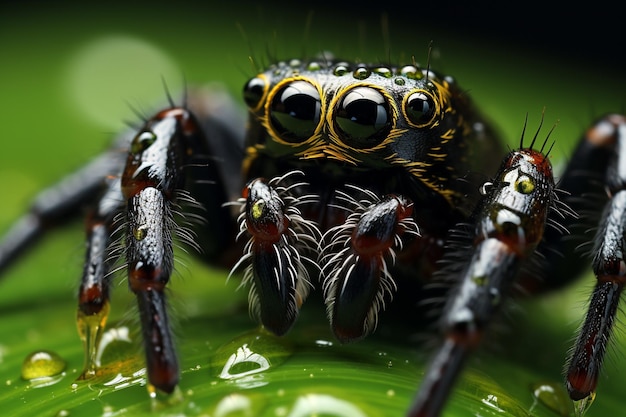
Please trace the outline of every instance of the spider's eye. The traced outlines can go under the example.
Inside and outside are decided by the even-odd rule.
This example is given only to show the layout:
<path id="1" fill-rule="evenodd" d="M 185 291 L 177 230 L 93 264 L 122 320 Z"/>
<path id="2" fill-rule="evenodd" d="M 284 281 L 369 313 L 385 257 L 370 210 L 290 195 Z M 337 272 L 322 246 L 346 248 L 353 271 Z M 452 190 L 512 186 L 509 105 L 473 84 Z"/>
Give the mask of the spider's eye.
<path id="1" fill-rule="evenodd" d="M 249 80 L 244 87 L 243 92 L 243 98 L 245 102 L 250 109 L 255 110 L 259 107 L 267 91 L 268 84 L 266 78 L 259 76 Z"/>
<path id="2" fill-rule="evenodd" d="M 528 176 L 524 175 L 522 175 L 517 179 L 515 183 L 515 190 L 522 194 L 529 194 L 533 192 L 535 188 L 535 184 L 532 178 Z"/>
<path id="3" fill-rule="evenodd" d="M 340 100 L 335 111 L 335 121 L 342 135 L 342 139 L 346 144 L 358 148 L 369 148 L 381 143 L 391 130 L 392 124 L 389 105 L 382 93 L 375 89 L 368 87 L 357 87 L 348 91 Z"/>
<path id="4" fill-rule="evenodd" d="M 404 111 L 409 123 L 415 127 L 422 127 L 430 123 L 434 119 L 436 107 L 433 97 L 429 94 L 419 91 L 421 92 L 415 92 L 409 95 L 404 102 Z"/>
<path id="5" fill-rule="evenodd" d="M 276 92 L 271 102 L 270 109 L 270 117 L 272 125 L 279 135 L 281 139 L 293 143 L 299 143 L 311 137 L 314 133 L 320 122 L 321 116 L 321 102 L 319 93 L 316 87 L 310 83 L 302 80 L 297 80 L 283 86 Z"/>
<path id="6" fill-rule="evenodd" d="M 151 131 L 142 131 L 137 134 L 134 138 L 131 144 L 131 153 L 136 154 L 143 152 L 145 150 L 156 141 L 157 137 L 156 134 Z"/>

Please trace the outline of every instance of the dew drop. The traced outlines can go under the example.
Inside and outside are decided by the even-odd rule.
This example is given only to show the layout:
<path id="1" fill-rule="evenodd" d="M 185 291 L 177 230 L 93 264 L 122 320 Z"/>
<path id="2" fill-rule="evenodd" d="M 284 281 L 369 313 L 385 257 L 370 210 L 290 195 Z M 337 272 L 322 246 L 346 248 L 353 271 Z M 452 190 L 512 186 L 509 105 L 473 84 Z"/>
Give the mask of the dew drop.
<path id="1" fill-rule="evenodd" d="M 333 73 L 336 76 L 342 76 L 350 72 L 350 70 L 346 63 L 346 65 L 339 64 L 334 68 Z"/>
<path id="2" fill-rule="evenodd" d="M 307 67 L 308 71 L 318 71 L 321 69 L 321 65 L 317 62 L 310 62 Z"/>
<path id="3" fill-rule="evenodd" d="M 212 363 L 215 373 L 220 379 L 237 385 L 243 388 L 250 388 L 267 384 L 266 371 L 282 363 L 293 354 L 293 346 L 283 339 L 275 336 L 263 329 L 259 329 L 237 337 L 227 344 L 218 349 Z"/>
<path id="4" fill-rule="evenodd" d="M 98 348 L 107 320 L 110 307 L 108 302 L 105 302 L 102 309 L 95 314 L 88 315 L 79 309 L 77 313 L 77 326 L 80 337 L 83 343 L 85 355 L 85 361 L 84 368 L 78 379 L 88 379 L 96 375 L 96 371 L 99 366 L 99 361 L 97 357 L 98 353 Z"/>
<path id="5" fill-rule="evenodd" d="M 53 352 L 45 350 L 30 353 L 25 359 L 22 366 L 21 373 L 22 379 L 27 380 L 31 380 L 39 378 L 52 377 L 59 375 L 65 370 L 67 363 L 59 355 Z"/>
<path id="6" fill-rule="evenodd" d="M 400 69 L 400 75 L 401 75 L 409 79 L 418 80 L 422 78 L 423 78 L 423 76 L 420 70 L 416 67 L 412 65 L 408 65 L 403 67 Z"/>
<path id="7" fill-rule="evenodd" d="M 53 352 L 45 350 L 30 353 L 24 360 L 22 365 L 21 374 L 22 379 L 31 382 L 33 387 L 41 387 L 51 385 L 61 380 L 64 374 L 63 373 L 67 365 L 66 361 L 57 354 Z"/>
<path id="8" fill-rule="evenodd" d="M 563 385 L 559 383 L 549 382 L 539 382 L 531 386 L 532 394 L 537 401 L 556 413 L 560 416 L 566 417 L 571 415 L 572 408 L 571 401 Z"/>
<path id="9" fill-rule="evenodd" d="M 372 72 L 376 74 L 385 78 L 391 78 L 393 74 L 391 70 L 392 69 L 390 69 L 386 67 L 377 67 L 372 70 Z"/>
<path id="10" fill-rule="evenodd" d="M 370 70 L 364 67 L 359 67 L 354 70 L 353 74 L 353 78 L 357 79 L 358 80 L 363 80 L 369 77 L 371 73 Z"/>

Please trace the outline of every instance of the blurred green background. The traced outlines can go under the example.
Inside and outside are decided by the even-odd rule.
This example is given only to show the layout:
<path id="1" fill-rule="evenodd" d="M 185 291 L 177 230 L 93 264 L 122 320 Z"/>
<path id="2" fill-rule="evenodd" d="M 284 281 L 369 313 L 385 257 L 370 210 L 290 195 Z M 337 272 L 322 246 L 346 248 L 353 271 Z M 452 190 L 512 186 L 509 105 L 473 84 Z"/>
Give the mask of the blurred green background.
<path id="1" fill-rule="evenodd" d="M 559 119 L 553 161 L 563 163 L 580 133 L 597 116 L 608 111 L 625 111 L 626 80 L 623 76 L 625 27 L 607 5 L 596 3 L 593 8 L 546 11 L 539 2 L 494 8 L 477 4 L 418 5 L 369 3 L 337 4 L 322 1 L 299 6 L 289 3 L 146 2 L 140 3 L 110 1 L 98 6 L 75 2 L 29 2 L 0 6 L 0 183 L 4 193 L 0 207 L 0 234 L 25 208 L 35 193 L 106 148 L 113 134 L 136 119 L 128 104 L 148 114 L 164 97 L 162 77 L 174 92 L 183 85 L 219 81 L 237 97 L 245 80 L 255 73 L 249 57 L 259 66 L 274 57 L 287 59 L 329 50 L 348 59 L 407 61 L 413 56 L 424 65 L 432 41 L 431 67 L 455 76 L 483 110 L 500 127 L 507 142 L 516 147 L 526 112 L 532 130 L 545 106 L 547 126 Z M 177 330 L 184 370 L 182 388 L 189 401 L 179 413 L 189 415 L 258 415 L 296 415 L 295 403 L 305 397 L 312 403 L 330 393 L 368 411 L 368 415 L 394 415 L 406 407 L 423 365 L 414 349 L 379 337 L 345 349 L 333 343 L 321 311 L 311 308 L 286 342 L 241 334 L 253 327 L 246 314 L 244 291 L 235 292 L 236 282 L 224 285 L 226 273 L 213 271 L 189 259 L 172 282 L 173 305 L 181 313 Z M 137 415 L 149 409 L 144 388 L 138 383 L 117 391 L 103 382 L 70 388 L 82 365 L 81 346 L 74 327 L 75 293 L 83 256 L 81 222 L 66 229 L 53 232 L 7 273 L 0 285 L 0 407 L 11 415 L 90 415 Z M 524 303 L 504 338 L 515 343 L 498 342 L 473 361 L 449 410 L 450 415 L 530 415 L 554 415 L 532 403 L 530 384 L 542 382 L 559 383 L 561 366 L 571 337 L 584 312 L 586 295 L 593 281 L 589 277 L 567 292 Z M 234 346 L 233 341 L 260 339 L 257 346 L 283 365 L 260 388 L 248 389 L 216 379 L 215 364 Z M 54 349 L 69 362 L 65 377 L 53 386 L 34 389 L 19 378 L 20 361 L 33 349 Z M 620 388 L 625 383 L 626 362 L 619 348 L 610 350 L 608 365 L 590 416 L 619 415 Z M 114 295 L 112 322 L 137 327 L 128 311 L 133 304 L 122 281 Z M 132 357 L 129 369 L 141 368 L 139 347 L 121 347 L 121 357 Z M 248 411 L 233 405 L 221 414 L 214 402 L 240 404 L 248 399 L 254 404 Z M 614 346 L 624 346 L 623 331 Z"/>

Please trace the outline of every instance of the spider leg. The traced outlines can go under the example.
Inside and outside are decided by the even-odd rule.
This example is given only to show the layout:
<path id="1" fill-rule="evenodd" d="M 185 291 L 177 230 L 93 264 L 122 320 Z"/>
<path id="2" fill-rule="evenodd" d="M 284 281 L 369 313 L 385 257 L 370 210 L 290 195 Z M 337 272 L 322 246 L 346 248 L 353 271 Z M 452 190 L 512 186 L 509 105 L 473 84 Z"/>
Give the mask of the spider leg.
<path id="1" fill-rule="evenodd" d="M 125 248 L 129 288 L 136 295 L 140 316 L 150 391 L 156 389 L 171 394 L 179 382 L 179 368 L 169 324 L 165 289 L 173 269 L 173 239 L 179 229 L 174 220 L 178 198 L 182 197 L 188 202 L 193 202 L 193 196 L 178 191 L 187 186 L 184 169 L 189 163 L 189 156 L 203 150 L 205 155 L 209 155 L 208 143 L 204 137 L 196 119 L 189 111 L 181 107 L 172 107 L 158 113 L 144 125 L 133 139 L 121 179 L 121 189 L 126 205 Z M 212 182 L 222 191 L 220 178 L 213 178 Z M 184 230 L 179 237 L 189 240 L 190 236 Z M 204 168 L 211 171 L 213 165 L 206 163 Z"/>
<path id="2" fill-rule="evenodd" d="M 422 384 L 408 413 L 409 417 L 435 417 L 439 415 L 468 355 L 474 351 L 481 341 L 488 325 L 510 289 L 521 265 L 531 255 L 542 238 L 549 208 L 553 198 L 554 184 L 550 162 L 542 153 L 528 149 L 522 149 L 510 153 L 504 161 L 493 183 L 484 184 L 485 198 L 475 217 L 475 229 L 468 232 L 475 242 L 472 251 L 461 266 L 461 279 L 448 300 L 442 318 L 443 343 L 430 364 Z"/>
<path id="3" fill-rule="evenodd" d="M 249 297 L 250 313 L 274 334 L 283 335 L 288 331 L 296 320 L 301 306 L 308 295 L 311 284 L 306 263 L 317 269 L 317 265 L 312 258 L 317 252 L 317 245 L 322 236 L 314 222 L 304 219 L 298 206 L 316 201 L 317 196 L 300 194 L 297 198 L 291 194 L 293 190 L 305 187 L 306 183 L 296 183 L 284 187 L 285 180 L 302 172 L 294 171 L 268 181 L 261 179 L 252 180 L 244 189 L 243 196 L 237 203 L 241 205 L 240 224 L 240 236 L 247 235 L 248 239 L 243 256 L 233 269 L 233 272 L 247 262 L 242 285 L 250 285 Z"/>
<path id="4" fill-rule="evenodd" d="M 379 313 L 391 299 L 397 288 L 389 270 L 395 260 L 395 251 L 403 248 L 403 237 L 419 236 L 418 226 L 413 219 L 413 202 L 401 196 L 389 195 L 380 200 L 372 192 L 367 192 L 368 197 L 375 200 L 366 204 L 353 198 L 348 194 L 340 192 L 339 199 L 352 206 L 354 210 L 348 217 L 345 223 L 330 229 L 324 236 L 324 246 L 320 262 L 323 266 L 323 284 L 324 296 L 331 327 L 337 339 L 344 343 L 362 339 L 376 328 Z"/>
<path id="5" fill-rule="evenodd" d="M 608 200 L 601 212 L 599 225 L 594 240 L 592 268 L 597 280 L 590 300 L 588 312 L 580 330 L 566 367 L 566 385 L 571 399 L 577 402 L 577 407 L 584 411 L 593 401 L 607 345 L 610 340 L 620 297 L 626 281 L 626 265 L 624 253 L 626 244 L 626 117 L 618 115 L 610 115 L 598 121 L 588 132 L 579 145 L 576 155 L 589 165 L 589 172 L 604 174 L 604 182 Z M 574 163 L 579 163 L 580 159 L 576 159 Z"/>
<path id="6" fill-rule="evenodd" d="M 87 251 L 78 296 L 77 323 L 79 335 L 84 344 L 85 360 L 84 369 L 79 379 L 85 379 L 95 376 L 99 364 L 97 358 L 99 344 L 107 321 L 109 310 L 109 289 L 111 281 L 111 275 L 110 270 L 112 261 L 109 249 L 114 228 L 116 215 L 124 209 L 124 203 L 121 197 L 120 177 L 110 182 L 106 191 L 95 208 L 87 218 Z"/>
<path id="7" fill-rule="evenodd" d="M 79 214 L 80 210 L 93 201 L 95 195 L 99 195 L 104 186 L 103 179 L 112 175 L 116 175 L 125 155 L 120 150 L 129 139 L 123 136 L 113 148 L 63 179 L 58 183 L 44 190 L 37 195 L 31 205 L 29 212 L 16 221 L 3 237 L 0 243 L 0 277 L 3 271 L 19 258 L 21 254 L 39 240 L 44 234 L 48 230 Z"/>

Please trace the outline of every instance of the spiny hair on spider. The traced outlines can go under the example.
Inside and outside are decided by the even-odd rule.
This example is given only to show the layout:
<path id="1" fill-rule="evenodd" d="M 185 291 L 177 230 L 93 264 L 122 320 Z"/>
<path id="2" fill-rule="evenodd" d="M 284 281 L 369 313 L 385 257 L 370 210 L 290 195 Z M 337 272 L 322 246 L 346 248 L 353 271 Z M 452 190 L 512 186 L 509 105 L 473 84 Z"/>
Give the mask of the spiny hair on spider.
<path id="1" fill-rule="evenodd" d="M 229 277 L 237 270 L 244 268 L 243 280 L 239 287 L 249 286 L 249 304 L 250 314 L 272 331 L 278 334 L 285 334 L 295 321 L 301 306 L 313 285 L 310 278 L 309 269 L 320 270 L 316 258 L 318 243 L 321 239 L 321 233 L 314 222 L 303 218 L 299 206 L 317 203 L 318 197 L 312 194 L 302 195 L 297 198 L 290 193 L 294 189 L 308 186 L 305 182 L 293 181 L 293 177 L 304 174 L 300 171 L 292 171 L 269 180 L 256 179 L 247 184 L 243 192 L 243 197 L 226 205 L 240 205 L 240 213 L 237 220 L 239 226 L 237 240 L 247 237 L 243 255 L 231 270 Z M 282 282 L 284 276 L 289 282 Z"/>
<path id="2" fill-rule="evenodd" d="M 345 211 L 348 215 L 344 223 L 331 228 L 325 233 L 320 244 L 320 262 L 322 266 L 322 288 L 327 308 L 327 314 L 335 334 L 343 342 L 359 340 L 375 330 L 377 326 L 379 312 L 385 309 L 385 303 L 392 300 L 397 287 L 387 264 L 395 265 L 396 252 L 403 249 L 403 239 L 410 239 L 420 236 L 419 229 L 412 216 L 413 210 L 413 203 L 402 196 L 390 195 L 379 197 L 371 191 L 358 186 L 347 184 L 346 188 L 356 192 L 359 198 L 340 190 L 336 191 L 337 201 L 346 205 L 332 204 L 331 206 Z"/>

